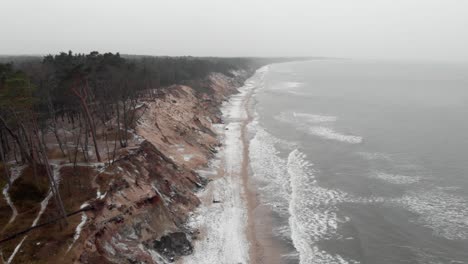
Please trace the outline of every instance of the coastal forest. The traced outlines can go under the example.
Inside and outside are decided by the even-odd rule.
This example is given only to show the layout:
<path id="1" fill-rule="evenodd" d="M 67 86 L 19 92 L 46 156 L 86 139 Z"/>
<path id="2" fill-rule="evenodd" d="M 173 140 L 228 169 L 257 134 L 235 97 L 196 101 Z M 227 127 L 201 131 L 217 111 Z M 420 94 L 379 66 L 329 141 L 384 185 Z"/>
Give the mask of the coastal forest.
<path id="1" fill-rule="evenodd" d="M 217 72 L 230 77 L 237 70 L 253 67 L 260 62 L 244 58 L 216 58 L 123 56 L 118 53 L 100 53 L 78 54 L 70 52 L 40 57 L 0 57 L 0 187 L 3 193 L 0 215 L 0 246 L 5 256 L 13 256 L 19 242 L 4 246 L 6 242 L 16 239 L 36 228 L 53 223 L 59 224 L 61 230 L 66 230 L 68 216 L 92 209 L 89 205 L 78 209 L 72 198 L 77 197 L 76 201 L 91 198 L 84 190 L 91 180 L 86 177 L 91 169 L 99 170 L 119 159 L 119 150 L 136 146 L 133 127 L 143 113 L 141 99 L 147 100 L 161 96 L 160 89 L 176 84 L 189 84 L 200 93 L 210 93 L 209 88 L 203 80 L 211 73 Z M 23 216 L 21 221 L 16 218 L 19 214 Z M 9 264 L 12 259 L 3 260 Z"/>

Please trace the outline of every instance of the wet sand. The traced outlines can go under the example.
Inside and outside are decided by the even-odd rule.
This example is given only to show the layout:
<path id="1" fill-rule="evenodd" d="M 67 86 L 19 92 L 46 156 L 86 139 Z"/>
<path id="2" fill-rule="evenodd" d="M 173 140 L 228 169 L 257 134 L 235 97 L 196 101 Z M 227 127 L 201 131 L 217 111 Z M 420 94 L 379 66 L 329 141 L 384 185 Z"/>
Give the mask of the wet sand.
<path id="1" fill-rule="evenodd" d="M 245 192 L 245 197 L 247 208 L 247 223 L 246 227 L 247 237 L 250 243 L 249 256 L 250 254 L 250 263 L 255 264 L 276 264 L 281 262 L 281 257 L 282 249 L 277 240 L 273 239 L 272 218 L 272 213 L 268 206 L 262 205 L 259 200 L 255 185 L 251 178 L 251 173 L 249 155 L 249 145 L 248 124 L 253 121 L 253 111 L 252 98 L 255 90 L 250 90 L 246 95 L 243 102 L 243 106 L 247 114 L 247 118 L 242 122 L 241 129 L 241 138 L 243 145 L 243 155 L 241 172 L 242 182 Z"/>

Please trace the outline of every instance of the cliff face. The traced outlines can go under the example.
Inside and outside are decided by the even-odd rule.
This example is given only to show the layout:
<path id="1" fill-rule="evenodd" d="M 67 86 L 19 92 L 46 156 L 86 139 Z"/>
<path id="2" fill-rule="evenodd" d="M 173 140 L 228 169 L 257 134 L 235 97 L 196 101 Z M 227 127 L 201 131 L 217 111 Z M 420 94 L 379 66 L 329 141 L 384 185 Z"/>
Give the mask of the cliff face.
<path id="1" fill-rule="evenodd" d="M 70 247 L 70 251 L 61 258 L 64 262 L 87 263 L 164 263 L 176 260 L 178 256 L 190 254 L 193 249 L 190 241 L 193 231 L 184 226 L 189 214 L 201 203 L 196 195 L 197 190 L 204 187 L 206 180 L 198 176 L 194 170 L 205 165 L 213 154 L 218 143 L 215 133 L 211 130 L 211 124 L 221 122 L 219 108 L 220 104 L 241 85 L 247 76 L 246 71 L 229 78 L 220 74 L 212 74 L 206 83 L 198 83 L 204 91 L 196 91 L 188 86 L 173 86 L 161 91 L 157 99 L 144 101 L 138 111 L 141 116 L 136 126 L 136 139 L 140 144 L 126 151 L 117 162 L 106 168 L 93 179 L 93 184 L 98 190 L 98 197 L 88 202 L 95 209 L 83 213 L 79 236 Z"/>

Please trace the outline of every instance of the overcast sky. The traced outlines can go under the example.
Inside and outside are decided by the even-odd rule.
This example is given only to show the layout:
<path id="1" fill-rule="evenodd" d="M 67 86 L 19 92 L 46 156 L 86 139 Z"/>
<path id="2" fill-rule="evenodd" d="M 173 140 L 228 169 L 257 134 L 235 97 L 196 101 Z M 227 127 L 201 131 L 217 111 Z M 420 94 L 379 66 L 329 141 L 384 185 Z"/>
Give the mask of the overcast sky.
<path id="1" fill-rule="evenodd" d="M 285 1 L 263 0 L 76 0 L 0 0 L 0 54 L 45 54 L 63 51 L 88 52 L 93 50 L 119 52 L 129 54 L 216 56 L 321 56 L 361 58 L 457 60 L 468 60 L 468 1 L 460 0 L 292 0 Z"/>

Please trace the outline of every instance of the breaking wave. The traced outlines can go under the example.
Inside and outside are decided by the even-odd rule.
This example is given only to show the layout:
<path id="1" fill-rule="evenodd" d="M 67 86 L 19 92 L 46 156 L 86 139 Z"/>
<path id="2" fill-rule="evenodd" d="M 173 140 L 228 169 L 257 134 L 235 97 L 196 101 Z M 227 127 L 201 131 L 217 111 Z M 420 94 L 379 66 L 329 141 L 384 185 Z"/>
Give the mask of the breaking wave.
<path id="1" fill-rule="evenodd" d="M 298 92 L 296 91 L 304 85 L 304 84 L 300 82 L 295 82 L 291 81 L 289 82 L 283 82 L 268 86 L 268 91 L 276 93 L 286 93 L 288 94 Z"/>
<path id="2" fill-rule="evenodd" d="M 318 186 L 313 173 L 312 164 L 307 161 L 305 155 L 296 149 L 290 153 L 288 157 L 287 168 L 290 179 L 291 189 L 291 199 L 289 207 L 290 216 L 289 220 L 292 238 L 295 248 L 299 251 L 300 263 L 305 264 L 319 263 L 323 264 L 334 263 L 356 263 L 358 262 L 345 260 L 342 256 L 330 254 L 318 248 L 314 243 L 324 239 L 336 238 L 337 233 L 338 224 L 346 221 L 346 219 L 339 219 L 336 212 L 339 210 L 335 206 L 346 199 L 343 192 L 328 189 Z"/>
<path id="3" fill-rule="evenodd" d="M 291 112 L 293 113 L 282 112 L 274 117 L 278 121 L 286 123 L 294 124 L 296 128 L 302 131 L 305 131 L 312 135 L 320 137 L 325 139 L 332 140 L 354 144 L 358 144 L 362 142 L 363 138 L 359 136 L 342 134 L 335 131 L 331 128 L 323 126 L 315 126 L 318 124 L 335 122 L 339 119 L 335 116 L 304 113 Z"/>
<path id="4" fill-rule="evenodd" d="M 451 194 L 438 190 L 433 190 L 429 191 L 410 193 L 395 201 L 397 204 L 401 204 L 407 209 L 418 214 L 418 222 L 427 227 L 432 229 L 435 235 L 454 240 L 468 239 L 468 202 L 462 197 Z"/>
<path id="5" fill-rule="evenodd" d="M 394 184 L 411 184 L 419 182 L 422 178 L 418 176 L 411 176 L 395 174 L 391 174 L 383 172 L 377 172 L 371 177 L 375 178 Z"/>
<path id="6" fill-rule="evenodd" d="M 392 159 L 390 155 L 385 153 L 375 152 L 357 152 L 356 154 L 366 160 L 371 160 L 369 161 L 376 160 L 382 160 L 391 161 Z"/>
<path id="7" fill-rule="evenodd" d="M 337 204 L 344 201 L 347 196 L 342 192 L 319 187 L 315 179 L 312 164 L 308 162 L 305 155 L 297 149 L 290 152 L 287 158 L 282 158 L 277 146 L 285 146 L 290 149 L 293 145 L 289 142 L 276 138 L 259 126 L 257 122 L 252 122 L 248 130 L 255 130 L 255 135 L 250 144 L 249 152 L 253 176 L 257 184 L 262 203 L 268 204 L 277 213 L 289 221 L 283 226 L 274 228 L 280 236 L 291 240 L 298 253 L 299 260 L 301 264 L 318 263 L 358 263 L 347 259 L 339 255 L 331 254 L 321 249 L 316 245 L 320 240 L 338 238 L 337 229 L 340 223 L 346 222 L 346 219 L 340 219 L 337 214 Z M 297 255 L 292 253 L 284 257 L 289 259 Z"/>
<path id="8" fill-rule="evenodd" d="M 305 113 L 289 112 L 281 112 L 281 113 L 275 116 L 274 118 L 279 121 L 287 123 L 294 123 L 301 124 L 305 123 L 314 124 L 318 123 L 335 122 L 338 118 L 335 116 L 322 115 Z"/>
<path id="9" fill-rule="evenodd" d="M 268 133 L 255 122 L 254 122 L 249 125 L 249 130 L 255 130 L 255 137 L 250 141 L 249 148 L 250 164 L 253 172 L 253 176 L 256 180 L 260 195 L 263 201 L 270 205 L 275 211 L 284 217 L 288 217 L 288 210 L 290 195 L 289 181 L 286 168 L 287 164 L 286 160 L 280 157 L 275 145 L 283 143 L 286 143 Z"/>
<path id="10" fill-rule="evenodd" d="M 285 82 L 284 85 L 289 88 L 297 88 L 303 86 L 303 83 L 299 82 Z"/>
<path id="11" fill-rule="evenodd" d="M 296 118 L 301 118 L 310 123 L 332 122 L 334 122 L 338 119 L 337 118 L 336 116 L 318 115 L 316 114 L 300 113 L 293 112 L 293 116 Z"/>
<path id="12" fill-rule="evenodd" d="M 308 132 L 312 135 L 313 135 L 326 139 L 332 140 L 349 143 L 352 144 L 357 144 L 362 143 L 363 138 L 359 136 L 349 135 L 342 134 L 337 132 L 330 128 L 321 126 L 316 126 L 309 128 Z"/>

